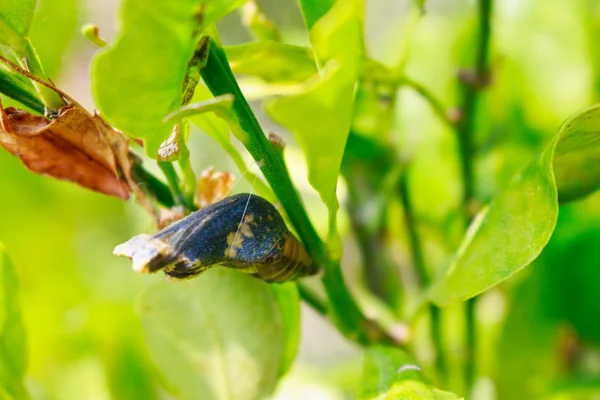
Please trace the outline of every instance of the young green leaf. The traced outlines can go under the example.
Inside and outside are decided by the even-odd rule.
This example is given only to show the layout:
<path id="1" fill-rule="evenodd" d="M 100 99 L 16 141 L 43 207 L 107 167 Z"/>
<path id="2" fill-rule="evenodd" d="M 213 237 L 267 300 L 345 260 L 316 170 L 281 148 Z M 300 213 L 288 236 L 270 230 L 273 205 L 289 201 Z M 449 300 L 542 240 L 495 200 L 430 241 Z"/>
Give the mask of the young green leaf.
<path id="1" fill-rule="evenodd" d="M 560 128 L 546 149 L 509 183 L 478 216 L 470 228 L 455 257 L 434 285 L 429 296 L 437 305 L 444 305 L 472 297 L 505 280 L 532 262 L 547 244 L 555 227 L 558 214 L 559 201 L 573 200 L 586 195 L 600 187 L 600 105 L 582 111 L 569 118 Z"/>
<path id="2" fill-rule="evenodd" d="M 189 116 L 190 121 L 199 128 L 220 144 L 224 151 L 228 153 L 234 163 L 240 172 L 250 184 L 254 185 L 257 191 L 260 195 L 273 202 L 275 198 L 269 187 L 253 173 L 249 171 L 249 169 L 240 153 L 230 140 L 230 128 L 227 121 L 219 116 L 227 115 L 227 110 L 221 110 L 218 116 L 215 112 L 199 113 Z M 196 104 L 214 99 L 209 90 L 203 85 L 198 85 L 191 101 Z"/>
<path id="3" fill-rule="evenodd" d="M 223 268 L 213 268 L 197 279 L 178 282 L 156 282 L 143 293 L 139 309 L 149 351 L 164 381 L 172 392 L 181 399 L 262 399 L 274 390 L 284 350 L 284 327 L 280 310 L 270 287 L 265 283 L 241 273 Z"/>
<path id="4" fill-rule="evenodd" d="M 298 0 L 303 17 L 305 21 L 306 27 L 310 30 L 312 27 L 320 18 L 326 14 L 329 9 L 333 6 L 335 0 Z"/>
<path id="5" fill-rule="evenodd" d="M 160 144 L 168 138 L 173 128 L 172 124 L 163 123 L 163 118 L 181 106 L 184 81 L 189 61 L 193 56 L 199 33 L 238 6 L 242 4 L 244 0 L 221 0 L 217 1 L 195 0 L 160 2 L 145 0 L 125 0 L 121 10 L 121 28 L 115 43 L 100 50 L 92 62 L 92 89 L 97 106 L 108 121 L 131 136 L 144 140 L 147 154 L 156 159 Z"/>
<path id="6" fill-rule="evenodd" d="M 297 83 L 304 82 L 317 72 L 316 62 L 312 53 L 308 48 L 283 44 L 272 41 L 264 41 L 224 47 L 232 71 L 236 74 L 252 75 L 260 78 L 267 82 L 276 83 Z"/>
<path id="7" fill-rule="evenodd" d="M 335 191 L 343 154 L 351 123 L 355 84 L 359 77 L 362 58 L 362 25 L 363 3 L 359 0 L 348 2 L 338 1 L 327 14 L 313 25 L 309 35 L 317 58 L 328 63 L 320 74 L 307 82 L 305 91 L 299 95 L 277 99 L 267 105 L 269 113 L 274 120 L 288 128 L 296 137 L 302 147 L 307 158 L 309 183 L 317 190 L 329 210 L 329 219 L 330 235 L 335 235 L 338 203 Z"/>
<path id="8" fill-rule="evenodd" d="M 427 383 L 418 365 L 403 351 L 397 348 L 381 346 L 374 346 L 366 349 L 364 357 L 364 366 L 362 379 L 357 396 L 359 400 L 415 399 L 434 400 L 457 400 L 460 398 L 452 393 L 439 390 Z"/>
<path id="9" fill-rule="evenodd" d="M 283 322 L 284 334 L 284 344 L 282 360 L 279 370 L 279 377 L 285 375 L 295 360 L 300 340 L 300 299 L 297 287 L 295 282 L 286 282 L 286 283 L 270 286 L 273 292 L 280 310 Z"/>
<path id="10" fill-rule="evenodd" d="M 23 382 L 27 366 L 27 353 L 25 329 L 23 325 L 19 302 L 19 283 L 17 273 L 2 245 L 0 243 L 0 398 L 3 393 L 14 399 L 24 399 L 28 398 Z"/>
<path id="11" fill-rule="evenodd" d="M 13 55 L 20 65 L 39 78 L 46 80 L 46 75 L 35 50 L 28 36 L 30 29 L 35 9 L 36 0 L 0 0 L 0 54 L 4 55 L 7 53 Z M 57 110 L 65 104 L 62 99 L 53 91 L 37 82 L 32 82 L 45 106 L 53 110 Z"/>
<path id="12" fill-rule="evenodd" d="M 41 101 L 37 93 L 31 83 L 25 80 L 18 74 L 8 69 L 4 68 L 4 66 L 0 66 L 0 92 L 12 99 L 20 101 L 24 105 L 41 114 L 44 114 L 44 105 Z"/>
<path id="13" fill-rule="evenodd" d="M 0 44 L 15 49 L 21 49 L 25 47 L 35 9 L 36 0 L 0 0 Z"/>
<path id="14" fill-rule="evenodd" d="M 39 2 L 33 20 L 29 35 L 45 71 L 48 77 L 56 77 L 61 67 L 67 60 L 63 56 L 66 52 L 73 38 L 79 34 L 78 28 L 83 15 L 84 3 L 78 0 L 44 0 Z"/>

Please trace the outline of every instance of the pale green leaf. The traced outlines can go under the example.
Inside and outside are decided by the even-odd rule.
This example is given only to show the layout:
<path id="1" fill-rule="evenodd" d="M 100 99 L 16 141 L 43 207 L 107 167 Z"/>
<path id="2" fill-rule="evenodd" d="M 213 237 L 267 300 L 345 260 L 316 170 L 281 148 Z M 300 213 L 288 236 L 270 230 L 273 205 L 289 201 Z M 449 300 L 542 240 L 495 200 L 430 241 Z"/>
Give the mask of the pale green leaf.
<path id="1" fill-rule="evenodd" d="M 46 76 L 56 79 L 62 63 L 66 61 L 65 54 L 72 39 L 79 34 L 78 28 L 79 20 L 83 1 L 77 0 L 39 0 L 29 35 L 41 62 Z"/>
<path id="2" fill-rule="evenodd" d="M 284 350 L 284 330 L 279 308 L 272 291 L 268 284 L 242 273 L 224 268 L 213 268 L 194 279 L 175 282 L 156 282 L 143 293 L 139 307 L 148 348 L 155 364 L 169 390 L 180 399 L 262 399 L 274 390 Z"/>
<path id="3" fill-rule="evenodd" d="M 328 206 L 330 218 L 330 230 L 335 231 L 335 219 L 338 207 L 336 192 L 337 181 L 346 142 L 350 126 L 355 77 L 351 70 L 336 67 L 331 63 L 325 71 L 326 76 L 322 79 L 316 78 L 307 90 L 300 95 L 278 99 L 267 105 L 268 112 L 275 121 L 285 126 L 295 135 L 303 150 L 308 162 L 308 179 L 311 184 L 319 193 L 323 202 Z"/>
<path id="4" fill-rule="evenodd" d="M 300 299 L 296 284 L 293 282 L 287 282 L 282 284 L 270 285 L 278 304 L 283 321 L 284 332 L 285 336 L 282 362 L 279 371 L 280 377 L 286 374 L 296 357 L 300 340 Z"/>
<path id="5" fill-rule="evenodd" d="M 24 105 L 41 114 L 44 114 L 44 106 L 30 81 L 24 80 L 22 76 L 4 67 L 4 65 L 0 65 L 0 92 L 12 99 L 17 99 Z M 4 102 L 5 107 L 9 105 Z"/>
<path id="6" fill-rule="evenodd" d="M 156 158 L 160 144 L 169 137 L 173 125 L 163 123 L 163 118 L 181 106 L 183 85 L 187 67 L 195 49 L 198 33 L 241 4 L 245 0 L 188 0 L 161 2 L 146 0 L 125 0 L 122 5 L 120 30 L 114 44 L 100 50 L 92 62 L 92 89 L 96 103 L 102 114 L 109 122 L 129 135 L 144 140 L 147 154 Z"/>
<path id="7" fill-rule="evenodd" d="M 302 147 L 307 160 L 309 182 L 317 191 L 329 210 L 329 223 L 330 239 L 336 239 L 336 217 L 338 206 L 336 187 L 343 154 L 351 123 L 354 98 L 354 88 L 360 74 L 362 58 L 362 23 L 363 5 L 361 0 L 337 1 L 326 15 L 318 20 L 313 26 L 309 34 L 314 49 L 321 62 L 326 62 L 326 67 L 306 83 L 306 91 L 297 95 L 276 99 L 267 106 L 267 110 L 273 119 L 291 131 Z"/>
<path id="8" fill-rule="evenodd" d="M 572 200 L 590 193 L 600 187 L 600 106 L 594 106 L 575 114 L 562 125 L 546 149 L 509 183 L 478 216 L 473 223 L 456 255 L 444 273 L 431 288 L 430 297 L 437 305 L 444 305 L 472 297 L 503 281 L 529 264 L 538 256 L 549 240 L 555 227 L 558 214 L 559 199 L 563 201 Z"/>
<path id="9" fill-rule="evenodd" d="M 334 4 L 335 0 L 298 0 L 299 5 L 306 25 L 309 31 L 315 23 L 323 16 L 327 13 L 327 12 Z"/>
<path id="10" fill-rule="evenodd" d="M 23 325 L 19 301 L 19 282 L 17 273 L 2 245 L 0 243 L 0 393 L 4 392 L 14 399 L 26 399 L 27 395 L 23 382 L 27 366 L 27 351 L 25 329 Z"/>
<path id="11" fill-rule="evenodd" d="M 364 366 L 362 379 L 357 396 L 358 400 L 411 400 L 415 399 L 430 400 L 457 400 L 460 398 L 452 393 L 433 388 L 425 379 L 419 366 L 403 351 L 397 348 L 381 346 L 374 346 L 366 349 L 364 357 Z"/>
<path id="12" fill-rule="evenodd" d="M 262 78 L 265 82 L 282 83 L 297 83 L 305 81 L 317 72 L 316 63 L 311 50 L 303 47 L 288 45 L 272 41 L 265 41 L 224 47 L 232 71 L 236 74 L 252 75 Z"/>
<path id="13" fill-rule="evenodd" d="M 29 31 L 35 10 L 36 0 L 0 0 L 0 44 L 15 49 L 19 49 L 24 47 Z"/>
<path id="14" fill-rule="evenodd" d="M 166 123 L 178 123 L 185 118 L 188 118 L 205 113 L 212 112 L 218 115 L 221 114 L 221 115 L 230 113 L 231 108 L 234 98 L 234 96 L 230 94 L 223 95 L 198 102 L 193 102 L 190 104 L 184 105 L 172 113 L 167 115 L 163 120 Z"/>
<path id="15" fill-rule="evenodd" d="M 249 169 L 240 153 L 231 141 L 229 124 L 221 117 L 227 112 L 221 108 L 219 117 L 215 112 L 210 112 L 190 115 L 189 120 L 221 145 L 224 150 L 229 155 L 241 174 L 250 184 L 254 186 L 260 195 L 271 201 L 275 200 L 273 193 L 263 180 L 257 177 L 257 175 L 249 171 Z M 204 86 L 200 84 L 196 88 L 194 95 L 192 99 L 192 103 L 197 104 L 213 100 L 213 97 L 210 91 Z M 239 128 L 239 124 L 236 128 Z"/>

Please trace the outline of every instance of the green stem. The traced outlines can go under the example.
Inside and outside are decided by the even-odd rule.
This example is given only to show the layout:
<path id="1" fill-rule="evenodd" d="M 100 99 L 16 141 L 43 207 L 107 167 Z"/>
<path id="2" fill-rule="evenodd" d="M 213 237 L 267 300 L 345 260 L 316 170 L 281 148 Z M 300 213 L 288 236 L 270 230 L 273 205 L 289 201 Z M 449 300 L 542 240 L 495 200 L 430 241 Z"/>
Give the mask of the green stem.
<path id="1" fill-rule="evenodd" d="M 183 206 L 186 210 L 190 211 L 194 209 L 188 202 L 184 194 L 181 189 L 180 184 L 180 180 L 174 167 L 172 163 L 167 161 L 156 161 L 159 167 L 163 173 L 166 179 L 173 197 L 177 205 Z"/>
<path id="2" fill-rule="evenodd" d="M 470 224 L 472 217 L 472 203 L 475 195 L 474 184 L 474 157 L 475 149 L 473 136 L 477 105 L 480 92 L 488 80 L 489 66 L 489 49 L 491 30 L 492 0 L 478 0 L 478 17 L 479 23 L 476 50 L 475 63 L 472 76 L 468 79 L 462 79 L 462 99 L 461 116 L 456 126 L 461 158 L 462 180 L 464 185 L 463 204 L 466 225 Z M 475 377 L 475 352 L 477 344 L 475 310 L 476 298 L 471 298 L 466 305 L 466 338 L 467 358 L 465 362 L 465 377 L 467 390 L 472 387 Z"/>
<path id="3" fill-rule="evenodd" d="M 18 101 L 22 104 L 28 107 L 33 111 L 43 115 L 45 111 L 45 107 L 39 96 L 35 89 L 29 84 L 20 79 L 17 75 L 8 71 L 3 68 L 0 68 L 0 92 L 10 98 Z"/>
<path id="4" fill-rule="evenodd" d="M 450 118 L 446 107 L 444 107 L 440 101 L 429 90 L 421 84 L 417 82 L 406 76 L 404 76 L 401 81 L 401 83 L 409 87 L 415 91 L 419 94 L 425 99 L 432 109 L 442 122 L 449 126 L 453 126 L 453 122 Z"/>
<path id="5" fill-rule="evenodd" d="M 186 200 L 187 205 L 193 205 L 196 186 L 196 177 L 190 161 L 190 154 L 187 145 L 187 138 L 189 131 L 189 124 L 186 120 L 178 123 L 176 127 L 180 133 L 179 147 L 180 145 L 179 156 L 177 162 L 180 168 L 183 181 L 183 194 Z"/>
<path id="6" fill-rule="evenodd" d="M 416 272 L 422 287 L 427 287 L 430 283 L 431 280 L 430 275 L 426 267 L 423 252 L 418 235 L 412 202 L 410 198 L 408 183 L 408 167 L 402 173 L 399 184 L 399 192 L 403 207 L 404 219 L 409 239 L 409 243 L 412 257 Z"/>
<path id="7" fill-rule="evenodd" d="M 380 204 L 378 212 L 382 216 L 378 218 L 376 224 L 366 220 L 365 215 L 367 209 L 372 208 L 376 189 L 376 184 L 367 177 L 368 168 L 377 168 L 377 166 L 369 165 L 358 160 L 353 160 L 342 167 L 342 173 L 347 183 L 348 195 L 346 206 L 351 226 L 359 248 L 362 260 L 364 278 L 370 291 L 392 309 L 395 315 L 401 314 L 402 298 L 402 290 L 400 278 L 392 261 L 385 241 L 387 225 L 387 219 L 385 215 L 387 204 Z M 384 175 L 387 171 L 377 170 L 378 174 Z"/>
<path id="8" fill-rule="evenodd" d="M 302 282 L 298 282 L 297 285 L 298 291 L 301 299 L 314 309 L 315 311 L 324 316 L 326 316 L 328 312 L 328 307 L 325 301 L 318 296 L 312 289 Z"/>
<path id="9" fill-rule="evenodd" d="M 21 67 L 29 71 L 33 75 L 45 81 L 48 81 L 38 56 L 32 44 L 28 38 L 23 52 L 16 53 L 15 56 Z M 32 81 L 33 85 L 39 94 L 42 101 L 48 110 L 56 111 L 66 104 L 61 97 L 54 91 L 38 82 Z"/>
<path id="10" fill-rule="evenodd" d="M 170 188 L 146 170 L 138 163 L 133 163 L 132 178 L 140 187 L 143 191 L 155 199 L 159 203 L 165 207 L 170 208 L 174 207 L 176 204 L 172 194 Z"/>
<path id="11" fill-rule="evenodd" d="M 326 247 L 315 230 L 309 218 L 297 192 L 286 170 L 282 159 L 272 147 L 242 93 L 229 66 L 225 52 L 211 39 L 209 56 L 206 65 L 201 71 L 202 77 L 214 96 L 233 94 L 235 98 L 232 107 L 241 127 L 247 134 L 247 140 L 243 140 L 243 144 L 258 164 L 271 187 L 288 215 L 293 226 L 313 259 L 325 269 L 322 280 L 329 299 L 331 316 L 340 331 L 348 338 L 365 343 L 375 338 L 380 339 L 387 335 L 382 330 L 376 333 L 369 329 L 369 322 L 360 310 L 345 284 L 339 262 L 330 258 Z"/>
<path id="12" fill-rule="evenodd" d="M 414 266 L 420 281 L 421 286 L 425 291 L 431 282 L 431 276 L 426 266 L 425 259 L 420 239 L 418 234 L 412 201 L 411 202 L 408 181 L 408 166 L 401 174 L 399 184 L 399 194 L 403 205 L 404 219 L 409 239 L 409 245 Z M 441 309 L 433 304 L 429 304 L 429 311 L 431 322 L 431 339 L 436 352 L 436 370 L 437 374 L 440 378 L 442 386 L 446 384 L 446 380 L 448 369 L 442 338 L 443 336 L 441 320 Z"/>

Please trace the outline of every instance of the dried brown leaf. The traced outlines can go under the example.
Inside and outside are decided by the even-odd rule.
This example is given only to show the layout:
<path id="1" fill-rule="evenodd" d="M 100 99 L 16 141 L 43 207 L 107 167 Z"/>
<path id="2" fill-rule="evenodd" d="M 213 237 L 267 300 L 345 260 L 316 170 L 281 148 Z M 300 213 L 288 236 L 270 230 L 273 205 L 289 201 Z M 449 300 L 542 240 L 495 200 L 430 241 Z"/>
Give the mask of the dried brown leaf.
<path id="1" fill-rule="evenodd" d="M 233 183 L 233 176 L 228 172 L 215 172 L 212 167 L 209 167 L 202 172 L 198 185 L 196 196 L 196 204 L 200 209 L 206 206 L 217 202 L 225 198 L 230 191 Z"/>
<path id="2" fill-rule="evenodd" d="M 61 108 L 57 117 L 51 121 L 43 117 L 10 107 L 0 113 L 1 126 L 0 133 L 0 144 L 10 152 L 18 156 L 26 167 L 34 172 L 73 182 L 92 190 L 125 199 L 129 197 L 130 190 L 140 195 L 139 190 L 131 178 L 132 161 L 129 157 L 129 140 L 121 133 L 115 130 L 97 115 L 92 115 L 75 103 Z"/>

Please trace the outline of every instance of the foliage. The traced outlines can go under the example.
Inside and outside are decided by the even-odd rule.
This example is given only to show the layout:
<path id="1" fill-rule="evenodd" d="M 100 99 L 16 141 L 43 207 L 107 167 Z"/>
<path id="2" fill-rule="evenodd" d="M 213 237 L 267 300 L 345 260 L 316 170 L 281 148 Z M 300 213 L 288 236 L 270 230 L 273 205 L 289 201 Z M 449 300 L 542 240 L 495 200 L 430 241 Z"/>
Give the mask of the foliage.
<path id="1" fill-rule="evenodd" d="M 598 305 L 600 210 L 598 206 L 600 122 L 600 59 L 596 41 L 600 8 L 589 0 L 518 3 L 483 0 L 456 3 L 343 0 L 180 0 L 174 1 L 122 0 L 115 11 L 118 28 L 113 35 L 98 3 L 82 0 L 0 1 L 0 139 L 1 199 L 0 240 L 15 259 L 14 265 L 0 245 L 0 398 L 103 398 L 250 399 L 303 397 L 378 399 L 592 398 L 600 393 L 600 329 Z M 110 255 L 114 246 L 133 237 L 152 238 L 159 225 L 168 239 L 139 256 L 164 266 L 177 260 L 199 277 L 181 282 L 134 274 L 125 261 Z M 268 247 L 275 230 L 246 215 L 249 201 L 227 209 L 227 201 L 206 208 L 197 224 L 169 224 L 232 191 L 259 194 L 275 206 L 286 222 L 275 221 L 283 238 L 279 247 Z M 236 264 L 239 270 L 203 265 L 218 251 L 218 261 L 235 266 L 236 248 L 256 257 L 265 246 L 275 258 Z M 273 285 L 302 263 L 320 269 L 318 275 Z M 93 106 L 82 91 L 76 65 L 89 65 Z M 84 44 L 77 27 L 85 22 L 99 23 L 83 29 L 93 44 Z M 353 344 L 343 356 L 326 357 L 341 344 Z M 318 334 L 321 322 L 338 333 L 330 336 Z M 230 174 L 216 171 L 238 170 L 233 187 Z"/>

